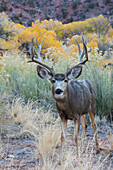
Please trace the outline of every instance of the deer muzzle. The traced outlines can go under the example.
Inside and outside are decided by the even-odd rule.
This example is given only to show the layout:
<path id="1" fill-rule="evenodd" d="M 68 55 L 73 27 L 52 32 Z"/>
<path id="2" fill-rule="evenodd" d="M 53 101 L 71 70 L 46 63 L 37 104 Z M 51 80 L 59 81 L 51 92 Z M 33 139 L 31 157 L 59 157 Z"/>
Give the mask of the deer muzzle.
<path id="1" fill-rule="evenodd" d="M 55 90 L 55 93 L 58 94 L 62 94 L 64 92 L 62 90 L 58 88 L 58 89 Z"/>

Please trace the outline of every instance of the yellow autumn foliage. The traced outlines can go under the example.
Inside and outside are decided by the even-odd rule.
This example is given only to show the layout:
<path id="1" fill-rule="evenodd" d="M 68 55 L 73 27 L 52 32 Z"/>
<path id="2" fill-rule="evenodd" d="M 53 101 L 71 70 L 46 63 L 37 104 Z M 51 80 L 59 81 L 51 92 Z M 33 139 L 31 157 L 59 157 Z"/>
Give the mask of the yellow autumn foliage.
<path id="1" fill-rule="evenodd" d="M 33 23 L 31 27 L 26 28 L 22 29 L 21 33 L 19 33 L 16 37 L 15 35 L 15 40 L 19 42 L 19 46 L 21 46 L 21 44 L 28 42 L 29 44 L 34 36 L 36 40 L 37 36 L 38 37 L 39 45 L 44 38 L 44 40 L 42 48 L 42 53 L 45 53 L 47 49 L 48 48 L 53 46 L 57 48 L 61 45 L 61 42 L 56 39 L 56 33 L 52 30 L 46 30 L 43 26 L 40 21 L 35 21 L 37 22 Z"/>
<path id="2" fill-rule="evenodd" d="M 39 45 L 43 39 L 45 39 L 44 40 L 41 53 L 48 55 L 49 57 L 50 58 L 54 60 L 58 60 L 58 58 L 63 58 L 63 59 L 67 58 L 69 59 L 74 57 L 77 52 L 78 54 L 78 46 L 76 42 L 76 39 L 79 43 L 82 51 L 83 49 L 83 45 L 81 37 L 82 34 L 87 40 L 87 46 L 89 50 L 91 45 L 92 49 L 91 53 L 98 55 L 95 51 L 99 50 L 98 49 L 98 45 L 103 46 L 109 44 L 113 45 L 113 29 L 110 25 L 108 21 L 104 16 L 100 15 L 97 17 L 87 19 L 84 21 L 78 21 L 66 24 L 62 24 L 64 23 L 52 19 L 43 21 L 37 20 L 31 24 L 33 25 L 29 27 L 25 27 L 25 26 L 20 24 L 16 24 L 10 21 L 8 17 L 5 13 L 1 13 L 0 16 L 0 25 L 4 31 L 12 33 L 8 35 L 7 39 L 0 37 L 0 48 L 2 49 L 6 49 L 12 51 L 17 50 L 15 51 L 19 51 L 19 47 L 27 43 L 30 44 L 31 41 L 34 36 L 35 41 L 38 35 L 38 37 Z M 108 60 L 102 60 L 104 61 L 99 60 L 103 66 L 102 62 L 106 63 L 107 62 L 108 64 Z M 106 32 L 107 28 L 108 30 L 106 34 Z M 35 47 L 36 45 L 36 40 L 35 42 Z"/>

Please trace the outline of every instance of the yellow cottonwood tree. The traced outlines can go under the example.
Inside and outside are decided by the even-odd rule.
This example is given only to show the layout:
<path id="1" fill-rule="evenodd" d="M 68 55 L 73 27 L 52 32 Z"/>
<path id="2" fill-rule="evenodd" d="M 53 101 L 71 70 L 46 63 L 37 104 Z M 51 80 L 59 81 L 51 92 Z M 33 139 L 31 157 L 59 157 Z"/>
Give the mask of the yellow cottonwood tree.
<path id="1" fill-rule="evenodd" d="M 41 21 L 35 21 L 37 22 L 33 23 L 31 27 L 26 28 L 21 31 L 21 33 L 16 36 L 15 35 L 15 40 L 19 42 L 19 46 L 23 45 L 21 44 L 28 42 L 29 44 L 34 36 L 36 40 L 37 37 L 38 35 L 39 45 L 44 38 L 43 46 L 42 51 L 44 53 L 45 53 L 47 49 L 48 48 L 53 46 L 57 48 L 61 45 L 61 42 L 56 39 L 56 35 L 55 31 L 51 30 L 48 30 L 44 28 L 43 23 L 39 22 Z"/>

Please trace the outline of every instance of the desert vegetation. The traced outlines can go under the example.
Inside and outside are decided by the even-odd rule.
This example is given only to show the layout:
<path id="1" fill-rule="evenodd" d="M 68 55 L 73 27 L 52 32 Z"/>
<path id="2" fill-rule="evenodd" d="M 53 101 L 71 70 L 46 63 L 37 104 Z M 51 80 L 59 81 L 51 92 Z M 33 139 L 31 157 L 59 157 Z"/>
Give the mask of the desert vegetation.
<path id="1" fill-rule="evenodd" d="M 113 165 L 112 163 L 113 139 L 113 129 L 112 125 L 113 117 L 113 57 L 112 59 L 113 51 L 113 29 L 106 18 L 101 15 L 97 17 L 88 19 L 84 21 L 74 22 L 67 24 L 63 24 L 59 21 L 55 21 L 51 19 L 42 21 L 36 20 L 30 27 L 26 27 L 20 24 L 16 24 L 10 21 L 8 17 L 5 13 L 1 13 L 0 21 L 0 48 L 1 52 L 0 63 L 0 103 L 1 137 L 1 168 L 5 169 L 9 168 L 12 169 L 16 167 L 15 162 L 16 152 L 10 152 L 10 141 L 15 140 L 18 142 L 17 138 L 21 139 L 22 138 L 27 139 L 29 144 L 30 148 L 34 147 L 36 149 L 31 149 L 30 153 L 35 162 L 31 165 L 35 169 L 93 169 L 112 169 Z M 103 130 L 104 135 L 98 136 L 100 145 L 105 148 L 105 152 L 103 151 L 96 154 L 94 147 L 93 135 L 87 136 L 85 145 L 82 151 L 79 147 L 79 156 L 77 159 L 75 146 L 69 146 L 73 138 L 73 125 L 71 120 L 68 125 L 68 131 L 71 135 L 67 134 L 67 142 L 62 159 L 60 155 L 60 120 L 57 113 L 54 100 L 51 91 L 51 84 L 47 81 L 40 79 L 37 75 L 36 68 L 36 64 L 26 63 L 31 57 L 23 52 L 27 50 L 33 37 L 39 39 L 39 43 L 44 39 L 41 52 L 42 60 L 49 65 L 54 67 L 56 72 L 60 72 L 64 73 L 67 68 L 78 62 L 78 48 L 75 39 L 77 39 L 82 49 L 82 44 L 81 35 L 83 35 L 87 41 L 88 50 L 92 47 L 89 57 L 88 68 L 84 66 L 83 73 L 80 77 L 80 80 L 84 78 L 90 80 L 95 88 L 96 96 L 96 118 L 97 124 L 102 121 L 104 125 L 109 124 L 110 128 L 105 131 L 105 127 Z M 19 162 L 18 168 L 23 168 L 23 163 Z M 6 162 L 8 158 L 8 165 L 2 164 L 2 161 Z M 8 145 L 6 149 L 4 145 L 4 143 Z M 25 158 L 23 156 L 21 162 Z M 87 140 L 88 137 L 92 140 Z M 28 152 L 26 148 L 25 153 Z"/>

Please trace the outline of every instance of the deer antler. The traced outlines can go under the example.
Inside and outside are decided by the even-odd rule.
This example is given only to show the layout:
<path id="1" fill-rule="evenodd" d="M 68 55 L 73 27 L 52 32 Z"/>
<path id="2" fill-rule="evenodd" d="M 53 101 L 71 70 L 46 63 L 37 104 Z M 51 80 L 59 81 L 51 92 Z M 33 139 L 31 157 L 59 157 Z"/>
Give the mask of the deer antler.
<path id="1" fill-rule="evenodd" d="M 40 57 L 40 53 L 43 41 L 44 41 L 44 38 L 39 46 L 38 42 L 38 38 L 37 36 L 36 42 L 38 49 L 38 50 L 37 52 L 34 46 L 34 38 L 32 38 L 32 40 L 30 44 L 29 50 L 28 51 L 24 51 L 26 52 L 30 55 L 32 56 L 32 60 L 28 61 L 29 64 L 29 62 L 33 62 L 37 63 L 42 66 L 46 68 L 50 71 L 52 75 L 55 75 L 55 71 L 54 70 L 52 66 L 52 68 L 48 66 L 48 65 L 42 62 Z"/>
<path id="2" fill-rule="evenodd" d="M 81 62 L 85 53 L 85 48 L 83 46 L 83 51 L 81 55 L 81 50 L 80 45 L 76 39 L 75 39 L 77 43 L 78 46 L 80 59 L 79 62 Z M 82 40 L 84 43 L 85 44 L 84 38 L 82 36 Z M 90 47 L 90 51 L 89 49 L 88 54 L 92 49 L 90 45 Z"/>
<path id="3" fill-rule="evenodd" d="M 64 73 L 67 75 L 73 70 L 71 69 L 75 69 L 74 68 L 79 66 L 86 65 L 86 63 L 88 60 L 88 54 L 92 49 L 90 45 L 90 49 L 88 52 L 87 49 L 84 38 L 82 36 L 83 46 L 83 51 L 81 55 L 81 50 L 80 45 L 76 39 L 76 41 L 78 46 L 79 52 L 79 63 L 72 67 L 67 69 L 68 70 Z M 83 61 L 83 57 L 85 53 L 85 58 Z"/>

